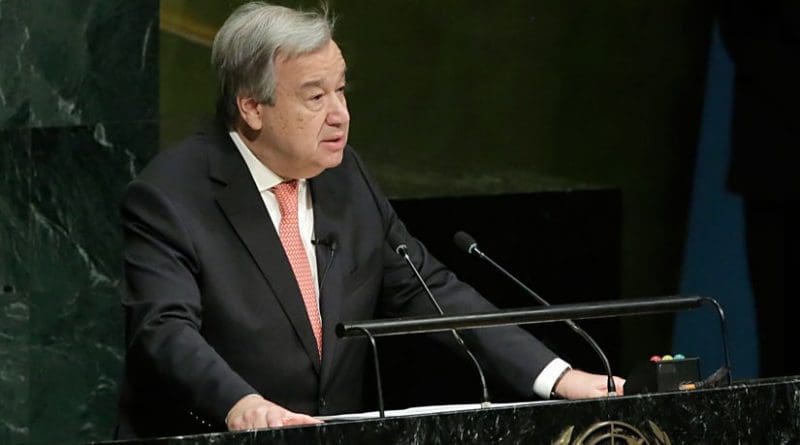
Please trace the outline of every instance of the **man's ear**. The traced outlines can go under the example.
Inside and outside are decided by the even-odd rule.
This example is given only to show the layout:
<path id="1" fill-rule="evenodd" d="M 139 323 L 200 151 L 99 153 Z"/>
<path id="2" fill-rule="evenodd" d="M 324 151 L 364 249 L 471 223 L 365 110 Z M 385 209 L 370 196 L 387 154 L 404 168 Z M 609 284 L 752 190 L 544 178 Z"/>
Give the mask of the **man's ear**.
<path id="1" fill-rule="evenodd" d="M 255 99 L 251 97 L 237 97 L 236 100 L 238 111 L 243 122 L 252 130 L 257 131 L 261 130 L 262 124 L 262 119 L 263 105 Z"/>

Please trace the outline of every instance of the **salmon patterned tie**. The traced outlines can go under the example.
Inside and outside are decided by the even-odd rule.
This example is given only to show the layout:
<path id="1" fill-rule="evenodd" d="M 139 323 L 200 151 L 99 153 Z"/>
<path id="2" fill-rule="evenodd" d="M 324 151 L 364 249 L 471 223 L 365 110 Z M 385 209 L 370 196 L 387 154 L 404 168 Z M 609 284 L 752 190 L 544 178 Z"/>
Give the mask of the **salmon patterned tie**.
<path id="1" fill-rule="evenodd" d="M 321 320 L 312 273 L 309 260 L 301 239 L 298 218 L 298 183 L 295 179 L 281 183 L 272 188 L 280 207 L 281 219 L 279 226 L 279 236 L 300 289 L 304 303 L 316 341 L 319 355 L 321 359 L 322 345 L 322 333 Z"/>

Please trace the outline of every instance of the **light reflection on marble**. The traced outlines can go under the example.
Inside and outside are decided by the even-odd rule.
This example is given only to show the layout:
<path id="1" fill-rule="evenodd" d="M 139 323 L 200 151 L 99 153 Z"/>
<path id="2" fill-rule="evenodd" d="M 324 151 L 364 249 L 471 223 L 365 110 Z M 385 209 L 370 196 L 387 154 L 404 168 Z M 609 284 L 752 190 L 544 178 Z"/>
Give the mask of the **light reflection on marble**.
<path id="1" fill-rule="evenodd" d="M 20 293 L 6 292 L 0 287 L 0 401 L 0 444 L 23 443 L 29 432 L 28 422 L 29 402 L 29 391 L 30 387 L 28 379 L 29 359 L 28 347 L 29 339 L 28 326 L 30 313 L 28 296 Z"/>
<path id="2" fill-rule="evenodd" d="M 56 2 L 43 0 L 5 0 L 0 3 L 0 107 L 0 128 L 68 126 L 99 122 L 123 122 L 156 119 L 158 111 L 158 87 L 157 50 L 158 4 L 156 0 L 148 0 L 132 2 L 119 0 L 65 0 Z"/>

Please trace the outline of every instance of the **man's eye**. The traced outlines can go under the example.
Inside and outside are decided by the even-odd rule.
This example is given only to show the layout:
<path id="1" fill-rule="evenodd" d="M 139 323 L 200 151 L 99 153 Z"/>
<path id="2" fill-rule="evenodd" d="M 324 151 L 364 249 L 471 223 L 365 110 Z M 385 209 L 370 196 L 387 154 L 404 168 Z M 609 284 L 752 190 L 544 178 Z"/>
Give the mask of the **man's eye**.
<path id="1" fill-rule="evenodd" d="M 346 85 L 343 85 L 336 89 L 336 91 L 339 93 L 343 93 L 347 91 L 347 89 Z"/>
<path id="2" fill-rule="evenodd" d="M 310 100 L 314 101 L 318 101 L 322 99 L 323 95 L 322 94 L 318 94 L 311 97 Z"/>

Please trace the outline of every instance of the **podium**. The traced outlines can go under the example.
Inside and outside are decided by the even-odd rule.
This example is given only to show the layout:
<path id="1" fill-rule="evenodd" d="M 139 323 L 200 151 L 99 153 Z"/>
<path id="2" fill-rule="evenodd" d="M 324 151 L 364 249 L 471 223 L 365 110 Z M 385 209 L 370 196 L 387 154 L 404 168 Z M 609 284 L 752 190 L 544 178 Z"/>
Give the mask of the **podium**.
<path id="1" fill-rule="evenodd" d="M 800 376 L 782 378 L 741 381 L 721 388 L 573 401 L 559 400 L 522 403 L 498 407 L 375 419 L 332 421 L 319 425 L 250 431 L 112 442 L 117 445 L 164 445 L 247 444 L 251 445 L 302 444 L 565 444 L 611 443 L 612 434 L 617 443 L 693 444 L 751 443 L 783 444 L 800 442 Z"/>

